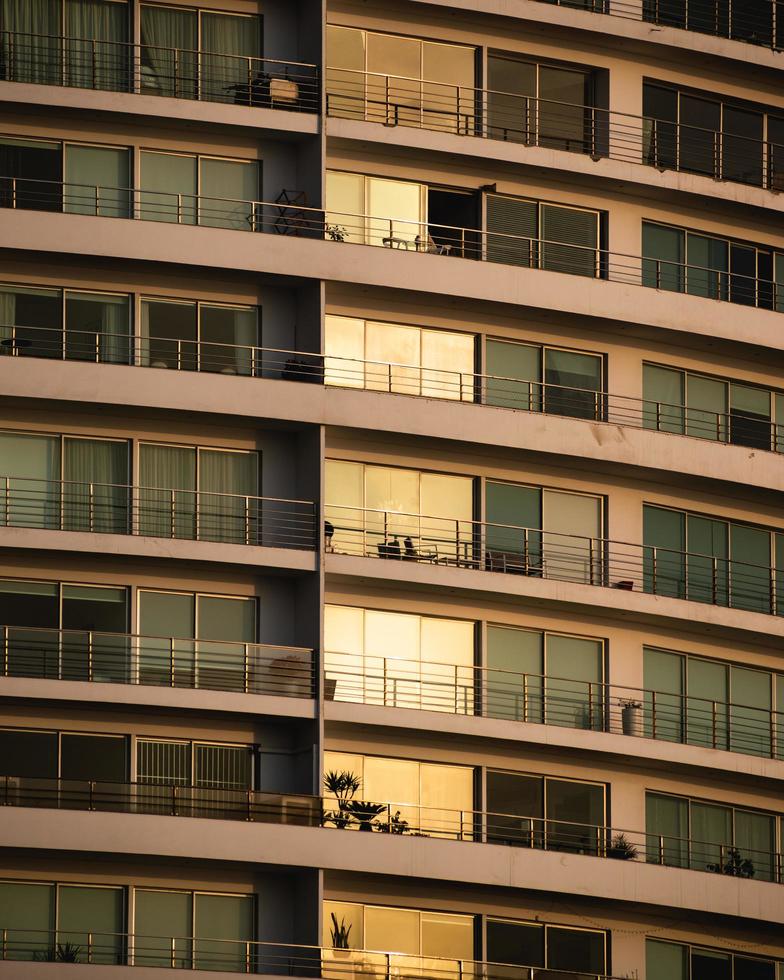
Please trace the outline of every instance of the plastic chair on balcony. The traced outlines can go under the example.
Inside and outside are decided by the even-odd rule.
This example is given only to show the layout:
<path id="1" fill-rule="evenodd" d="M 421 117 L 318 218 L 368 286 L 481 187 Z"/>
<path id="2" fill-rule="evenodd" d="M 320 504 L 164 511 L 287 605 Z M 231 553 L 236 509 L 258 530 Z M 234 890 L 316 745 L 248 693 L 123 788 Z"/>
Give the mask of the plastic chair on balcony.
<path id="1" fill-rule="evenodd" d="M 429 233 L 425 236 L 417 235 L 415 239 L 416 250 L 420 252 L 425 252 L 430 254 L 447 255 L 451 254 L 452 246 L 447 244 L 437 244 Z"/>

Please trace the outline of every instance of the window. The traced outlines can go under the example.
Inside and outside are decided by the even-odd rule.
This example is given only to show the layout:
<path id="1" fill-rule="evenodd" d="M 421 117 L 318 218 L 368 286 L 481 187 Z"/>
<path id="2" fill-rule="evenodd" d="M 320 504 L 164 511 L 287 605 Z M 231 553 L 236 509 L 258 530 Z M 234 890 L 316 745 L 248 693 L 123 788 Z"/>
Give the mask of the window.
<path id="1" fill-rule="evenodd" d="M 605 413 L 600 395 L 603 389 L 603 359 L 601 355 L 544 346 L 537 346 L 507 341 L 488 339 L 485 346 L 485 400 L 487 404 L 578 418 L 601 419 Z"/>
<path id="2" fill-rule="evenodd" d="M 256 205 L 261 193 L 261 162 L 143 150 L 141 154 L 141 219 L 240 230 L 254 230 L 257 211 Z"/>
<path id="3" fill-rule="evenodd" d="M 137 965 L 219 970 L 246 973 L 248 944 L 254 941 L 255 902 L 253 896 L 138 888 L 134 892 L 135 935 L 145 938 L 143 948 L 135 950 L 134 961 Z"/>
<path id="4" fill-rule="evenodd" d="M 550 724 L 566 727 L 601 729 L 603 715 L 604 645 L 602 640 L 560 634 L 489 625 L 487 629 L 487 645 L 485 711 L 491 717 Z"/>
<path id="5" fill-rule="evenodd" d="M 646 980 L 777 980 L 777 964 L 772 960 L 654 939 L 646 939 Z"/>
<path id="6" fill-rule="evenodd" d="M 392 966 L 401 969 L 411 965 L 408 956 L 424 957 L 416 961 L 416 968 L 444 970 L 445 964 L 428 964 L 426 957 L 442 957 L 458 960 L 472 960 L 474 956 L 474 916 L 331 901 L 324 901 L 323 906 L 323 929 L 322 942 L 325 954 L 333 947 L 332 915 L 338 924 L 351 925 L 349 936 L 349 948 L 392 953 Z"/>
<path id="7" fill-rule="evenodd" d="M 256 642 L 257 605 L 255 599 L 214 595 L 139 590 L 139 631 L 143 638 L 138 653 L 140 682 L 145 684 L 245 691 L 251 676 L 255 675 L 255 649 L 248 646 Z"/>
<path id="8" fill-rule="evenodd" d="M 258 499 L 260 458 L 258 453 L 253 452 L 143 443 L 140 447 L 140 533 L 155 536 L 241 543 L 257 543 L 260 530 L 260 505 Z"/>
<path id="9" fill-rule="evenodd" d="M 779 755 L 781 750 L 771 740 L 772 722 L 771 713 L 777 697 L 784 696 L 784 676 L 768 671 L 644 647 L 644 685 L 646 692 L 646 723 L 649 734 L 656 738 L 689 743 L 767 757 Z"/>
<path id="10" fill-rule="evenodd" d="M 449 132 L 472 133 L 475 115 L 474 98 L 476 48 L 336 26 L 327 26 L 327 93 L 329 114 L 363 118 L 373 121 L 431 128 Z"/>
<path id="11" fill-rule="evenodd" d="M 457 713 L 472 713 L 474 704 L 474 684 L 475 626 L 473 622 L 327 604 L 325 608 L 325 668 L 335 699 Z"/>
<path id="12" fill-rule="evenodd" d="M 650 792 L 646 792 L 646 829 L 648 837 L 647 858 L 649 862 L 710 871 L 736 876 L 770 881 L 777 880 L 779 872 L 775 866 L 779 818 L 774 814 L 748 810 L 727 805 Z"/>
<path id="13" fill-rule="evenodd" d="M 507 571 L 571 581 L 593 583 L 601 578 L 603 506 L 601 497 L 492 481 L 487 481 L 485 488 L 486 517 L 488 524 L 486 531 L 487 562 L 490 570 Z"/>
<path id="14" fill-rule="evenodd" d="M 490 52 L 488 56 L 488 135 L 495 138 L 585 153 L 592 152 L 594 141 L 592 104 L 593 100 L 593 72 L 578 67 L 540 63 L 510 53 Z"/>
<path id="15" fill-rule="evenodd" d="M 256 364 L 256 347 L 259 342 L 259 311 L 254 308 L 184 302 L 160 299 L 144 298 L 141 305 L 141 322 L 140 359 L 142 364 L 153 367 L 186 370 L 198 370 L 229 374 L 252 375 Z"/>
<path id="16" fill-rule="evenodd" d="M 642 284 L 659 289 L 674 291 L 769 309 L 784 310 L 784 296 L 776 285 L 784 276 L 784 253 L 769 246 L 760 246 L 711 237 L 697 232 L 643 221 L 642 230 L 643 261 Z"/>
<path id="17" fill-rule="evenodd" d="M 599 255 L 600 241 L 600 212 L 561 204 L 552 204 L 492 193 L 485 196 L 486 208 L 486 261 L 503 263 L 591 277 L 600 275 Z"/>
<path id="18" fill-rule="evenodd" d="M 473 335 L 407 325 L 379 322 L 344 316 L 328 315 L 325 321 L 325 380 L 327 384 L 455 400 L 474 401 L 474 356 L 475 339 Z"/>
<path id="19" fill-rule="evenodd" d="M 581 974 L 606 974 L 606 959 L 607 936 L 605 932 L 547 924 L 522 922 L 489 917 L 487 921 L 487 958 L 490 962 L 565 971 L 577 971 Z"/>
<path id="20" fill-rule="evenodd" d="M 326 466 L 326 489 L 327 517 L 336 530 L 331 545 L 336 551 L 390 558 L 406 556 L 412 560 L 433 560 L 437 558 L 459 562 L 473 559 L 473 478 L 334 460 L 328 460 Z"/>
<path id="21" fill-rule="evenodd" d="M 488 841 L 583 854 L 596 854 L 600 852 L 604 836 L 606 787 L 602 784 L 490 769 L 486 777 Z"/>
<path id="22" fill-rule="evenodd" d="M 248 791 L 254 789 L 254 763 L 255 749 L 252 745 L 220 743 L 164 740 L 138 738 L 137 743 L 137 781 L 143 784 L 194 787 L 206 789 Z"/>
<path id="23" fill-rule="evenodd" d="M 646 401 L 643 419 L 644 427 L 767 450 L 782 451 L 778 436 L 779 419 L 784 420 L 784 395 L 743 383 L 708 377 L 673 368 L 649 364 L 643 364 L 643 395 Z"/>
<path id="24" fill-rule="evenodd" d="M 0 774 L 14 777 L 109 782 L 126 782 L 129 776 L 128 761 L 128 741 L 125 736 L 97 734 L 8 729 L 0 729 Z"/>
<path id="25" fill-rule="evenodd" d="M 391 247 L 416 247 L 427 238 L 427 188 L 424 184 L 329 170 L 326 177 L 326 198 L 327 202 L 326 231 L 327 237 L 338 237 L 342 240 Z"/>
<path id="26" fill-rule="evenodd" d="M 264 74 L 261 17 L 141 4 L 141 83 L 143 93 L 174 97 L 249 104 L 252 83 Z"/>
<path id="27" fill-rule="evenodd" d="M 761 612 L 771 612 L 772 577 L 780 575 L 772 565 L 780 556 L 782 534 L 777 532 L 644 504 L 644 587 L 647 592 Z"/>
<path id="28" fill-rule="evenodd" d="M 388 805 L 388 809 L 379 815 L 378 820 L 383 825 L 398 813 L 412 831 L 424 831 L 427 835 L 456 839 L 474 839 L 474 770 L 470 767 L 429 763 L 395 758 L 357 755 L 327 750 L 324 757 L 324 771 L 351 772 L 360 779 L 361 785 L 354 798 L 359 801 L 369 801 Z M 335 802 L 328 799 L 325 805 L 328 810 Z"/>

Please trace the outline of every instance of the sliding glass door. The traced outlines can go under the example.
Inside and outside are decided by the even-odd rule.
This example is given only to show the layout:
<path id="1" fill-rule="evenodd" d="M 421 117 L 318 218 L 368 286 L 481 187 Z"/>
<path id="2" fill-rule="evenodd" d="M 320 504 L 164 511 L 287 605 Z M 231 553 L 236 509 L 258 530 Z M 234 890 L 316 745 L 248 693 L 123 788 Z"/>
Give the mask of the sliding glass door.
<path id="1" fill-rule="evenodd" d="M 127 91 L 131 90 L 129 35 L 129 6 L 126 0 L 65 0 L 65 68 L 64 83 L 69 86 L 116 91 Z"/>
<path id="2" fill-rule="evenodd" d="M 170 368 L 180 370 L 199 370 L 227 374 L 251 375 L 255 362 L 255 349 L 259 341 L 259 311 L 255 308 L 222 306 L 152 299 L 142 299 L 140 360 L 142 364 L 160 368 Z"/>
<path id="3" fill-rule="evenodd" d="M 60 441 L 58 437 L 5 432 L 0 434 L 0 459 L 3 472 L 0 476 L 0 525 L 34 528 L 56 528 L 60 526 L 60 486 L 61 470 Z"/>

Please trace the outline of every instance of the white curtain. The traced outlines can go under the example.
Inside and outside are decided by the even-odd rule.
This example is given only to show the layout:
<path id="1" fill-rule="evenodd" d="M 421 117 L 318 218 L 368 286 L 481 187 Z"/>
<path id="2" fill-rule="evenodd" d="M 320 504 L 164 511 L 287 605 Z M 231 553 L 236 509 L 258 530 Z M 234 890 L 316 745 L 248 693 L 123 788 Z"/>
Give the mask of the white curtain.
<path id="1" fill-rule="evenodd" d="M 198 12 L 142 5 L 141 10 L 141 82 L 143 91 L 171 97 L 195 98 L 197 91 Z"/>
<path id="2" fill-rule="evenodd" d="M 14 35 L 0 34 L 0 79 L 38 83 L 59 84 L 61 80 L 60 53 L 61 13 L 61 0 L 0 0 L 0 29 Z"/>
<path id="3" fill-rule="evenodd" d="M 65 529 L 117 533 L 126 532 L 128 524 L 128 443 L 123 441 L 116 441 L 66 438 L 64 445 L 64 470 L 63 517 Z"/>
<path id="4" fill-rule="evenodd" d="M 65 41 L 66 49 L 65 76 L 66 84 L 76 87 L 125 91 L 129 90 L 128 55 L 128 45 L 129 12 L 127 3 L 120 0 L 66 0 L 66 14 Z"/>
<path id="5" fill-rule="evenodd" d="M 192 448 L 162 445 L 145 444 L 140 447 L 139 529 L 142 534 L 161 537 L 194 538 L 195 534 L 196 493 L 196 450 Z"/>

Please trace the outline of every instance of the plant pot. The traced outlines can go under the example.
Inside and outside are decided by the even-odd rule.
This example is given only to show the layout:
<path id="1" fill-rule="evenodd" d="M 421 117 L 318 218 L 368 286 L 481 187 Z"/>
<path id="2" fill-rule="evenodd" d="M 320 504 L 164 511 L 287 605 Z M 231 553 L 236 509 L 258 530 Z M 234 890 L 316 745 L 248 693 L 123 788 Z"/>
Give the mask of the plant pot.
<path id="1" fill-rule="evenodd" d="M 324 678 L 324 699 L 332 702 L 335 698 L 337 683 L 337 678 Z"/>
<path id="2" fill-rule="evenodd" d="M 643 733 L 643 712 L 642 705 L 636 704 L 628 704 L 623 707 L 622 712 L 622 730 L 624 735 L 642 737 Z"/>

